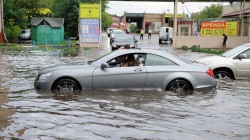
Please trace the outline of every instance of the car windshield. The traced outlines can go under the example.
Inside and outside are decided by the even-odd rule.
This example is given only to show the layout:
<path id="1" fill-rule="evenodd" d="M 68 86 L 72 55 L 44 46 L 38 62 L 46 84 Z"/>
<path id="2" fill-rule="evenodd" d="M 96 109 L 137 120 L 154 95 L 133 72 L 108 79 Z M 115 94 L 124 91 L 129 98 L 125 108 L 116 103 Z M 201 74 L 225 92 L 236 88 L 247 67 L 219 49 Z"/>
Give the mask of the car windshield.
<path id="1" fill-rule="evenodd" d="M 132 43 L 133 41 L 133 37 L 131 36 L 116 36 L 115 41 L 117 43 Z"/>
<path id="2" fill-rule="evenodd" d="M 27 30 L 24 30 L 20 33 L 29 33 L 31 31 Z"/>
<path id="3" fill-rule="evenodd" d="M 226 57 L 230 57 L 234 56 L 239 53 L 246 48 L 246 45 L 242 45 L 240 46 L 239 46 L 228 51 L 222 54 L 221 56 Z"/>
<path id="4" fill-rule="evenodd" d="M 88 64 L 92 64 L 99 63 L 101 61 L 103 60 L 101 59 L 106 59 L 104 58 L 109 57 L 109 55 L 116 53 L 115 50 L 114 52 L 110 52 L 94 60 L 88 61 Z"/>
<path id="5" fill-rule="evenodd" d="M 124 34 L 123 31 L 119 30 L 113 30 L 113 32 L 111 33 L 116 34 Z"/>

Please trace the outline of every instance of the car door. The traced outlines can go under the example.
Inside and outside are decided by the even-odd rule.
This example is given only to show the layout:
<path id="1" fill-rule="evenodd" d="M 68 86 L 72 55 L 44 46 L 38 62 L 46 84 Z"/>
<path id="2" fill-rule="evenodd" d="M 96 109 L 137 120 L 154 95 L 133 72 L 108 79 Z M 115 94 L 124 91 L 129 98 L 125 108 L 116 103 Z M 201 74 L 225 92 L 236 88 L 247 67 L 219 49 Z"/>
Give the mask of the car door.
<path id="1" fill-rule="evenodd" d="M 97 68 L 94 70 L 93 77 L 93 88 L 96 90 L 101 90 L 103 89 L 108 90 L 112 90 L 137 89 L 141 89 L 144 87 L 147 77 L 147 72 L 145 68 L 145 67 L 137 65 L 134 66 L 122 67 L 120 62 L 117 62 L 117 58 L 114 59 L 107 62 L 110 66 L 110 67 L 103 70 L 101 68 Z M 118 64 L 113 64 L 113 63 L 117 63 Z M 135 55 L 137 54 L 132 54 Z"/>
<path id="2" fill-rule="evenodd" d="M 146 70 L 147 68 L 148 76 L 147 81 L 145 87 L 145 88 L 150 89 L 160 88 L 164 87 L 164 81 L 168 75 L 174 72 L 181 71 L 181 67 L 172 61 L 164 57 L 153 54 L 147 54 L 145 64 Z"/>
<path id="3" fill-rule="evenodd" d="M 236 59 L 237 71 L 237 78 L 242 79 L 249 79 L 250 77 L 250 49 L 247 50 L 240 54 L 245 54 L 246 56 L 246 58 L 240 59 Z"/>

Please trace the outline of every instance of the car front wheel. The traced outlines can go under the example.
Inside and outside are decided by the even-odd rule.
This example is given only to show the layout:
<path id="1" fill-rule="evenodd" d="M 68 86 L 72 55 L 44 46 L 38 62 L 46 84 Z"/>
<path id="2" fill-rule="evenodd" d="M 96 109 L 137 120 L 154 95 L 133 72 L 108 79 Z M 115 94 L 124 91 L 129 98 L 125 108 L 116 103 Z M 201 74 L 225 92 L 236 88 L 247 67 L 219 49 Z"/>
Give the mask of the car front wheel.
<path id="1" fill-rule="evenodd" d="M 188 92 L 188 91 L 192 91 L 193 89 L 190 83 L 185 80 L 181 79 L 177 79 L 173 81 L 168 85 L 168 86 L 166 90 L 169 91 L 179 94 L 184 94 Z"/>
<path id="2" fill-rule="evenodd" d="M 54 84 L 52 91 L 58 94 L 67 94 L 71 93 L 78 92 L 80 91 L 80 87 L 77 83 L 77 82 L 71 79 L 62 79 L 58 81 Z"/>
<path id="3" fill-rule="evenodd" d="M 231 79 L 231 75 L 226 71 L 217 71 L 214 73 L 214 77 L 217 79 Z"/>

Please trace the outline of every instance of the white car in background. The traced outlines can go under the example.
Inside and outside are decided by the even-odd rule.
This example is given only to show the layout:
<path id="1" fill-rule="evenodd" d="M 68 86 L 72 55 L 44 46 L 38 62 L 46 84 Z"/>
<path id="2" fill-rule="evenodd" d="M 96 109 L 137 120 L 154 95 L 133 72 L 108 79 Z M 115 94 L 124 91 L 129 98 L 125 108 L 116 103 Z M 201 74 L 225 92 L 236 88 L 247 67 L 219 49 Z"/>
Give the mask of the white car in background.
<path id="1" fill-rule="evenodd" d="M 250 43 L 246 44 L 244 44 L 237 47 L 226 52 L 219 56 L 215 56 L 207 57 L 197 60 L 195 62 L 207 65 L 213 70 L 215 77 L 215 78 L 222 79 L 228 79 L 226 78 L 235 79 L 250 79 Z"/>

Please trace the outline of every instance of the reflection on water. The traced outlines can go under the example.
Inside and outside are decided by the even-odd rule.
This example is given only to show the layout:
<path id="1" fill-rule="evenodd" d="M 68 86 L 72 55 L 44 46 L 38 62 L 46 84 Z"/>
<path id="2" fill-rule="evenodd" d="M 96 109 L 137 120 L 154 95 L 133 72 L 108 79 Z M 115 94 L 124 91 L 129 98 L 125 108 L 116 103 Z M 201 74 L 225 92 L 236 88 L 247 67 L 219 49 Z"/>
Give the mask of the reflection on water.
<path id="1" fill-rule="evenodd" d="M 218 139 L 250 139 L 250 101 L 250 85 L 249 81 L 219 81 L 218 87 L 215 91 L 205 92 L 195 92 L 192 94 L 179 96 L 169 92 L 149 91 L 120 91 L 116 92 L 100 91 L 95 91 L 83 92 L 78 95 L 67 95 L 63 96 L 45 92 L 38 92 L 33 89 L 33 84 L 37 69 L 58 64 L 80 61 L 86 62 L 86 56 L 82 55 L 76 58 L 50 56 L 46 54 L 37 56 L 33 54 L 29 55 L 3 55 L 5 66 L 5 70 L 1 71 L 1 75 L 4 80 L 3 87 L 9 88 L 8 95 L 9 101 L 1 106 L 1 110 L 5 106 L 12 106 L 16 107 L 16 113 L 10 116 L 12 123 L 0 132 L 0 136 L 4 138 L 37 139 L 137 139 L 192 139 L 196 140 L 201 139 L 205 140 Z"/>

